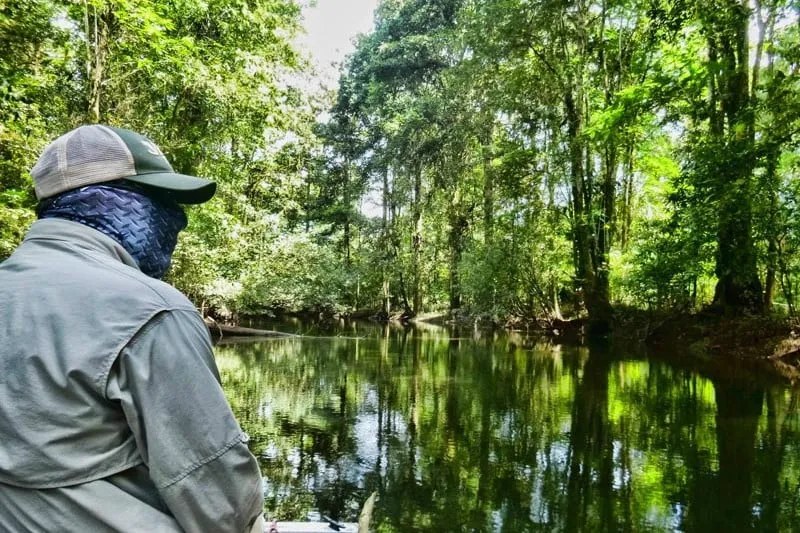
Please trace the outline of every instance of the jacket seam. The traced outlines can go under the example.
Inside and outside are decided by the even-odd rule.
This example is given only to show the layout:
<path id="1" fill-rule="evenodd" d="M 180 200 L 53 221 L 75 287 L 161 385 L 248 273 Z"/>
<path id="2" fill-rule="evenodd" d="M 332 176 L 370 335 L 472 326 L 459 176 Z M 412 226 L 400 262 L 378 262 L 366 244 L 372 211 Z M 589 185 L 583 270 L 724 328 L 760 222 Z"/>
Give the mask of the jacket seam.
<path id="1" fill-rule="evenodd" d="M 188 311 L 191 309 L 179 307 L 157 309 L 146 318 L 143 322 L 130 336 L 126 336 L 122 342 L 114 348 L 111 354 L 107 355 L 101 366 L 100 371 L 95 379 L 95 384 L 102 393 L 103 398 L 108 399 L 107 394 L 108 380 L 111 368 L 124 349 L 130 346 L 134 346 L 138 340 L 137 336 L 145 333 L 163 321 L 167 313 L 178 311 Z M 190 310 L 196 313 L 196 308 Z M 163 315 L 156 320 L 153 320 L 160 315 Z"/>
<path id="2" fill-rule="evenodd" d="M 84 476 L 77 478 L 71 478 L 61 481 L 55 481 L 44 483 L 27 483 L 21 484 L 17 482 L 0 475 L 0 483 L 26 489 L 48 489 L 68 487 L 100 480 L 119 473 L 136 466 L 144 464 L 143 460 L 139 455 L 137 458 L 126 462 L 118 467 L 107 469 L 97 468 Z"/>
<path id="3" fill-rule="evenodd" d="M 236 445 L 243 441 L 241 432 L 240 434 L 226 445 L 213 454 L 195 462 L 180 473 L 166 481 L 165 483 L 156 485 L 159 490 L 168 488 L 184 479 L 201 467 L 219 458 Z"/>
<path id="4" fill-rule="evenodd" d="M 150 290 L 158 298 L 157 307 L 130 335 L 126 335 L 123 339 L 104 360 L 95 379 L 95 385 L 103 398 L 107 399 L 107 382 L 111 367 L 122 351 L 141 330 L 159 313 L 180 310 L 198 312 L 194 305 L 178 305 L 169 301 L 154 287 L 123 269 L 120 265 L 129 268 L 133 268 L 107 254 L 97 251 L 74 246 L 69 249 L 77 254 L 112 270 L 117 273 Z M 53 241 L 68 244 L 74 244 L 67 240 L 55 237 L 44 236 L 25 239 L 30 241 L 37 240 Z"/>

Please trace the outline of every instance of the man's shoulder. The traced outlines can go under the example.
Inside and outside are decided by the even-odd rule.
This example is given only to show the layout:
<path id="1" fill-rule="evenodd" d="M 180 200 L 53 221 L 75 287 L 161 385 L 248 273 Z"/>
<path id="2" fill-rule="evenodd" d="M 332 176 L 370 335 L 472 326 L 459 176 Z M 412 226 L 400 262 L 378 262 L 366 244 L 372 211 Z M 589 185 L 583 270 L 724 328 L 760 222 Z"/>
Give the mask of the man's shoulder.
<path id="1" fill-rule="evenodd" d="M 47 295 L 56 300 L 78 302 L 104 309 L 139 310 L 153 313 L 161 310 L 178 309 L 194 310 L 195 306 L 178 290 L 166 283 L 149 277 L 138 269 L 101 250 L 86 246 L 74 246 L 62 239 L 41 239 L 23 243 L 11 257 L 0 265 L 0 297 L 4 292 L 23 293 L 31 299 Z"/>
<path id="2" fill-rule="evenodd" d="M 116 276 L 122 279 L 128 280 L 124 284 L 127 290 L 136 292 L 141 298 L 152 300 L 154 305 L 160 305 L 167 309 L 177 309 L 196 310 L 194 304 L 182 293 L 174 287 L 164 282 L 150 277 L 138 270 L 119 263 L 115 263 L 112 268 Z M 121 283 L 119 288 L 123 288 L 123 283 Z"/>
<path id="3" fill-rule="evenodd" d="M 144 284 L 158 297 L 163 300 L 164 304 L 170 308 L 196 310 L 195 306 L 184 294 L 174 287 L 162 281 L 148 277 L 142 273 L 142 279 L 140 281 Z"/>

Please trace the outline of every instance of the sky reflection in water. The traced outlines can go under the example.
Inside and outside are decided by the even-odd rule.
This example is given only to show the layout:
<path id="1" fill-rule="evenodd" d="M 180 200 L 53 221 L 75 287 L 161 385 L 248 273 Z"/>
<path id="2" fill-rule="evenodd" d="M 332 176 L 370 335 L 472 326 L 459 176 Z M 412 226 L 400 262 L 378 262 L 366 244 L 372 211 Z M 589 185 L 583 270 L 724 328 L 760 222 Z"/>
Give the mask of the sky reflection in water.
<path id="1" fill-rule="evenodd" d="M 796 392 L 779 383 L 734 380 L 704 369 L 704 376 L 641 353 L 619 353 L 608 349 L 531 344 L 520 336 L 465 331 L 415 330 L 358 325 L 335 334 L 351 337 L 292 339 L 216 346 L 224 387 L 266 476 L 267 510 L 279 519 L 304 519 L 314 511 L 355 522 L 361 505 L 373 489 L 380 493 L 373 521 L 373 531 L 774 531 L 800 529 L 800 425 Z"/>

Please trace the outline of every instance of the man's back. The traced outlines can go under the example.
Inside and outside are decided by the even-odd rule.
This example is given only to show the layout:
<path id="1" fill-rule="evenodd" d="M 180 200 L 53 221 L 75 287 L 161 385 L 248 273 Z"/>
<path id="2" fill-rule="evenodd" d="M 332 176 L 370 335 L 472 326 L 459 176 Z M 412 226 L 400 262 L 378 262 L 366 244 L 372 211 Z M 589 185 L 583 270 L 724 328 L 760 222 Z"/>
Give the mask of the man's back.
<path id="1" fill-rule="evenodd" d="M 0 268 L 0 300 L 7 303 L 0 326 L 0 426 L 3 430 L 0 446 L 0 481 L 22 487 L 45 488 L 70 485 L 102 478 L 142 463 L 131 431 L 121 410 L 106 399 L 106 382 L 111 367 L 120 351 L 147 322 L 159 312 L 175 309 L 195 310 L 185 298 L 167 285 L 148 277 L 112 255 L 121 256 L 102 235 L 77 223 L 58 220 L 42 220 L 35 225 L 25 242 Z"/>
<path id="2" fill-rule="evenodd" d="M 159 281 L 168 270 L 179 234 L 189 223 L 183 205 L 207 203 L 217 190 L 215 181 L 176 173 L 164 155 L 150 139 L 126 129 L 87 124 L 64 134 L 45 147 L 32 171 L 39 218 L 13 256 L 0 265 L 0 527 L 0 532 L 214 532 L 237 533 L 260 527 L 263 496 L 259 467 L 222 391 L 208 331 L 194 306 L 178 291 Z"/>
<path id="3" fill-rule="evenodd" d="M 37 221 L 18 250 L 0 266 L 0 299 L 5 305 L 0 326 L 0 511 L 0 531 L 46 531 L 45 522 L 62 531 L 208 531 L 211 523 L 234 524 L 242 532 L 262 504 L 257 468 L 219 387 L 207 332 L 194 306 L 176 290 L 141 273 L 125 250 L 103 234 L 77 223 L 57 219 Z"/>

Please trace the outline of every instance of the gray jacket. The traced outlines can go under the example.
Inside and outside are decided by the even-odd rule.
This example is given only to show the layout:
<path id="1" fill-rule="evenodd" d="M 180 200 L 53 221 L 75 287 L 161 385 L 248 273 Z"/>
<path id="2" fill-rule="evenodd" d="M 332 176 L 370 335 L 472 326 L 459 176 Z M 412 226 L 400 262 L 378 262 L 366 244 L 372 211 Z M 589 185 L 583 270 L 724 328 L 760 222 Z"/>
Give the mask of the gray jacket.
<path id="1" fill-rule="evenodd" d="M 262 487 L 258 466 L 222 392 L 207 330 L 194 306 L 173 287 L 142 274 L 131 257 L 117 242 L 91 228 L 66 220 L 48 219 L 34 223 L 22 244 L 0 268 L 0 532 L 57 531 L 92 532 L 110 531 L 219 532 L 241 533 L 256 519 L 263 506 Z"/>

